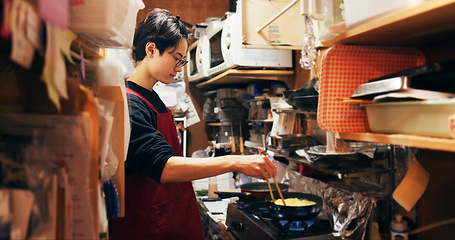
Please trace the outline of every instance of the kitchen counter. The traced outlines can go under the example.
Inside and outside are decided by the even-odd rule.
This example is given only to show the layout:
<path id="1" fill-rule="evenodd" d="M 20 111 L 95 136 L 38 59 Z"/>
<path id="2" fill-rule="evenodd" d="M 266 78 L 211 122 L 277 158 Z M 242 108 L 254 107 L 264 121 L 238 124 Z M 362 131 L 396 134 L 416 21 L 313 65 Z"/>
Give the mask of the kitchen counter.
<path id="1" fill-rule="evenodd" d="M 218 239 L 235 240 L 235 237 L 228 231 L 225 223 L 227 214 L 227 209 L 230 199 L 214 200 L 208 200 L 207 197 L 198 198 L 198 203 L 205 234 L 205 239 Z"/>

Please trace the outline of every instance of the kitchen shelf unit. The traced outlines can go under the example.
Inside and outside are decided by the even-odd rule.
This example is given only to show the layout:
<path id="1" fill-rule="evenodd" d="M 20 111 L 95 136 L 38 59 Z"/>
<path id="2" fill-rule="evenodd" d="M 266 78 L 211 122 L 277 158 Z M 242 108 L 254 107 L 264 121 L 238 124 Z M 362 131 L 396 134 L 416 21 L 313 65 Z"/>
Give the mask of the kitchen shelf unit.
<path id="1" fill-rule="evenodd" d="M 350 45 L 377 45 L 400 46 L 409 46 L 422 47 L 430 45 L 436 45 L 441 42 L 454 41 L 455 37 L 455 0 L 433 0 L 427 1 L 415 7 L 391 12 L 371 19 L 357 25 L 347 31 L 322 42 L 322 47 L 329 47 L 341 44 Z M 340 132 L 340 138 L 350 140 L 398 145 L 428 149 L 455 152 L 455 139 L 430 137 L 401 134 L 382 134 L 367 132 Z"/>
<path id="2" fill-rule="evenodd" d="M 428 63 L 454 59 L 455 27 L 455 0 L 431 0 L 411 8 L 391 12 L 371 19 L 359 24 L 348 30 L 321 43 L 321 48 L 327 48 L 337 45 L 363 45 L 417 47 L 424 53 Z M 339 132 L 340 138 L 362 142 L 370 142 L 417 148 L 416 157 L 420 163 L 430 175 L 430 181 L 418 203 L 409 215 L 404 211 L 400 211 L 412 219 L 419 226 L 428 226 L 443 219 L 453 218 L 454 208 L 452 204 L 455 197 L 452 191 L 448 190 L 455 180 L 453 173 L 455 149 L 455 139 L 441 138 L 401 134 L 387 134 L 367 132 Z M 453 225 L 438 226 L 440 227 L 419 233 L 418 239 L 450 239 L 453 234 Z M 399 179 L 399 172 L 391 174 L 390 184 Z M 396 203 L 392 203 L 390 213 L 395 213 Z M 387 209 L 384 213 L 387 220 Z"/>
<path id="3" fill-rule="evenodd" d="M 269 81 L 282 81 L 288 85 L 290 80 L 294 73 L 294 70 L 273 70 L 267 69 L 255 70 L 229 69 L 218 75 L 203 82 L 196 84 L 196 87 L 201 88 L 215 88 L 224 85 L 244 84 L 256 82 L 264 80 Z"/>

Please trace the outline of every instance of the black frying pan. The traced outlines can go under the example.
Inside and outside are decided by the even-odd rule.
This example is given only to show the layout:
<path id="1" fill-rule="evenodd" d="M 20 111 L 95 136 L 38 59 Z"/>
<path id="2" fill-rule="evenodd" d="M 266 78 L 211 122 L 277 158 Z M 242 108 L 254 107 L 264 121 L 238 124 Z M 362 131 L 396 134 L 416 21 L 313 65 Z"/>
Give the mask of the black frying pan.
<path id="1" fill-rule="evenodd" d="M 284 199 L 289 198 L 296 198 L 309 200 L 315 202 L 316 204 L 308 206 L 297 207 L 291 206 L 285 206 L 277 205 L 273 203 L 269 205 L 269 208 L 271 216 L 276 219 L 291 220 L 310 220 L 315 218 L 320 212 L 322 208 L 322 199 L 318 196 L 306 193 L 296 192 L 283 192 L 282 194 Z M 279 194 L 274 194 L 274 199 L 280 199 Z M 266 197 L 265 196 L 265 200 L 271 201 L 271 197 L 270 195 Z"/>
<path id="2" fill-rule="evenodd" d="M 266 182 L 255 182 L 251 183 L 247 183 L 240 186 L 241 192 L 226 192 L 220 191 L 216 192 L 220 198 L 239 197 L 240 200 L 245 200 L 243 199 L 247 198 L 251 200 L 255 199 L 259 200 L 263 200 L 265 197 L 270 195 L 270 192 L 268 186 Z M 287 184 L 279 183 L 280 190 L 283 192 L 287 192 L 289 187 Z M 272 192 L 274 193 L 278 193 L 277 189 L 275 185 L 276 184 L 271 183 Z"/>

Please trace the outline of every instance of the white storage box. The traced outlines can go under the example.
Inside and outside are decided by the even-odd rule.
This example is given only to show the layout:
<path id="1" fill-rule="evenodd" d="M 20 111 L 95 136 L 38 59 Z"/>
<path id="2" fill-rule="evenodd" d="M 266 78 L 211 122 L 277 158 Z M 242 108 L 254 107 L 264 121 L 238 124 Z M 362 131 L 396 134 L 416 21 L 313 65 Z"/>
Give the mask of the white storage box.
<path id="1" fill-rule="evenodd" d="M 345 13 L 345 17 L 346 27 L 350 28 L 357 24 L 376 16 L 378 16 L 395 10 L 412 7 L 422 3 L 427 0 L 363 0 L 344 0 Z"/>
<path id="2" fill-rule="evenodd" d="M 86 40 L 99 47 L 112 48 L 130 48 L 132 45 L 136 24 L 137 12 L 145 6 L 141 0 L 85 0 L 83 4 L 71 6 L 70 15 L 70 29 Z"/>
<path id="3" fill-rule="evenodd" d="M 372 132 L 383 133 L 397 133 L 450 138 L 451 136 L 449 132 L 449 116 L 455 113 L 455 99 L 450 99 L 446 100 L 432 100 L 409 102 L 397 102 L 379 103 L 365 104 L 369 126 Z"/>

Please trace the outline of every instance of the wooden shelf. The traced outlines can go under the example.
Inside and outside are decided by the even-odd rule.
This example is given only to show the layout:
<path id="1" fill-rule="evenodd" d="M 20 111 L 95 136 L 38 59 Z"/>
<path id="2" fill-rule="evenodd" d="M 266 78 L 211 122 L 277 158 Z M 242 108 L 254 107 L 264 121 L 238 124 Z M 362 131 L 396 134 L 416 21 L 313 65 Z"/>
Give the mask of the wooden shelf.
<path id="1" fill-rule="evenodd" d="M 356 44 L 379 45 L 421 46 L 427 44 L 432 44 L 450 39 L 455 39 L 455 0 L 432 0 L 412 8 L 391 12 L 366 21 L 340 34 L 325 41 L 322 41 L 322 45 L 328 47 L 337 44 Z"/>
<path id="2" fill-rule="evenodd" d="M 206 81 L 196 84 L 196 87 L 201 88 L 209 88 L 218 87 L 221 85 L 244 84 L 256 82 L 265 80 L 268 81 L 284 81 L 287 85 L 295 71 L 291 70 L 248 70 L 230 69 Z"/>
<path id="3" fill-rule="evenodd" d="M 247 122 L 263 123 L 273 123 L 273 119 L 251 119 L 247 120 Z"/>
<path id="4" fill-rule="evenodd" d="M 396 134 L 386 134 L 370 133 L 362 132 L 364 133 L 354 132 L 340 132 L 339 134 L 342 139 L 352 140 L 366 142 L 383 143 L 385 144 L 400 145 L 419 148 L 437 150 L 455 152 L 455 139 L 442 138 L 419 136 L 414 135 Z"/>
<path id="5" fill-rule="evenodd" d="M 210 123 L 206 123 L 206 126 L 216 127 L 225 126 L 239 125 L 241 123 L 237 122 L 208 122 Z"/>

